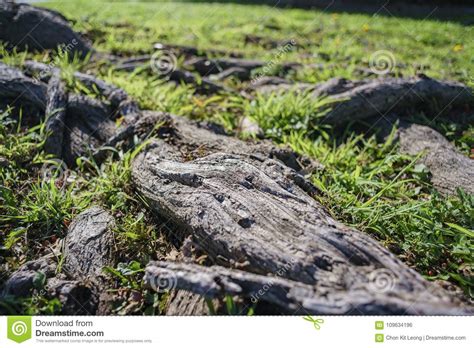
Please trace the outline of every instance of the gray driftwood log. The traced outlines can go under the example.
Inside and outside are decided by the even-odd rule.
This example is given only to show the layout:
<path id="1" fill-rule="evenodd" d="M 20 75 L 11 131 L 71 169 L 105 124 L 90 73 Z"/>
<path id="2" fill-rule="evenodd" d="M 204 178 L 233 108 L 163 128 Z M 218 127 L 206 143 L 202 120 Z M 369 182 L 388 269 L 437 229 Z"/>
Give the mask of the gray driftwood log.
<path id="1" fill-rule="evenodd" d="M 42 51 L 46 49 L 56 49 L 61 46 L 66 51 L 70 54 L 76 54 L 83 58 L 93 50 L 88 42 L 72 29 L 67 19 L 59 13 L 55 11 L 43 8 L 36 7 L 26 4 L 17 4 L 11 1 L 2 1 L 0 4 L 0 41 L 8 43 L 10 47 L 14 47 L 20 50 L 28 49 Z"/>
<path id="2" fill-rule="evenodd" d="M 425 280 L 367 235 L 345 226 L 334 220 L 313 197 L 317 191 L 304 178 L 278 160 L 252 150 L 244 142 L 221 135 L 188 124 L 185 131 L 180 131 L 167 142 L 158 139 L 135 159 L 133 166 L 133 180 L 139 193 L 145 197 L 155 213 L 175 223 L 184 236 L 192 235 L 195 243 L 206 252 L 215 263 L 232 267 L 263 276 L 280 274 L 285 270 L 281 277 L 314 288 L 312 299 L 321 313 L 417 313 L 465 313 L 468 309 L 463 309 L 455 298 Z M 388 283 L 380 289 L 379 282 Z M 195 288 L 182 286 L 188 291 Z"/>
<path id="3" fill-rule="evenodd" d="M 441 192 L 447 194 L 455 194 L 457 188 L 461 188 L 466 192 L 470 194 L 474 194 L 474 161 L 461 153 L 445 138 L 439 133 L 429 127 L 415 124 L 410 124 L 400 128 L 398 132 L 398 136 L 400 144 L 400 150 L 404 153 L 412 155 L 417 155 L 421 152 L 425 153 L 421 158 L 421 162 L 427 166 L 432 176 L 431 179 L 432 184 Z"/>

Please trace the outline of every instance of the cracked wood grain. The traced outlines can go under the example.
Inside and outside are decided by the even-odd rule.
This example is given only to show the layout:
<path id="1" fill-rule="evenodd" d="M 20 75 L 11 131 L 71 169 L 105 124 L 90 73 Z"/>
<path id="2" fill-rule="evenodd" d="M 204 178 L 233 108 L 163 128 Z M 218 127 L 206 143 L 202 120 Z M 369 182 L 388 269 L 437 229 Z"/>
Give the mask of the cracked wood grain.
<path id="1" fill-rule="evenodd" d="M 229 145 L 226 137 L 207 130 L 189 127 L 190 135 L 180 131 L 178 139 L 157 140 L 134 160 L 132 172 L 133 181 L 139 193 L 146 198 L 153 212 L 175 223 L 182 234 L 191 236 L 214 262 L 261 275 L 275 274 L 288 267 L 283 278 L 315 287 L 317 295 L 328 299 L 320 312 L 334 313 L 371 308 L 371 304 L 377 303 L 376 308 L 383 313 L 402 313 L 416 307 L 418 312 L 452 312 L 448 308 L 464 312 L 460 304 L 443 290 L 428 282 L 367 235 L 335 221 L 313 197 L 317 193 L 304 178 L 278 160 L 245 152 L 245 143 Z M 380 280 L 376 277 L 388 271 L 389 293 L 381 298 L 380 289 L 372 285 Z M 194 137 L 199 137 L 202 144 L 211 144 L 200 152 L 198 147 L 193 151 L 183 150 L 182 144 L 192 144 Z"/>

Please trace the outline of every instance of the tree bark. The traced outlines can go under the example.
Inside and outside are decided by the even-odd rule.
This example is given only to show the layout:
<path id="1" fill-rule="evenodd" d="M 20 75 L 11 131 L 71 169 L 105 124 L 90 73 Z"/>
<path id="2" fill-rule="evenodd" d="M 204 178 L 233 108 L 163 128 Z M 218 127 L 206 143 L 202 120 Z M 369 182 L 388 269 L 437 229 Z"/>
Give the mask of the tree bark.
<path id="1" fill-rule="evenodd" d="M 217 74 L 225 70 L 232 68 L 238 68 L 243 69 L 250 73 L 251 70 L 262 67 L 264 66 L 264 62 L 234 58 L 228 58 L 212 59 L 195 57 L 185 62 L 185 65 L 191 68 L 203 76 L 209 76 L 207 75 Z"/>
<path id="2" fill-rule="evenodd" d="M 469 88 L 461 83 L 435 80 L 424 76 L 405 79 L 389 78 L 373 80 L 367 80 L 362 83 L 358 82 L 348 82 L 334 86 L 319 86 L 312 92 L 317 97 L 328 93 L 330 101 L 334 101 L 332 109 L 324 118 L 324 122 L 338 126 L 367 118 L 384 116 L 391 112 L 415 108 L 432 111 L 436 115 L 440 112 L 444 112 L 452 107 L 474 103 L 474 97 Z"/>
<path id="3" fill-rule="evenodd" d="M 45 150 L 47 153 L 55 155 L 56 158 L 62 158 L 63 144 L 64 131 L 66 120 L 66 114 L 68 102 L 68 95 L 64 84 L 61 82 L 59 74 L 56 74 L 49 80 L 47 92 L 47 101 L 45 113 L 47 118 L 45 126 L 45 129 L 48 134 L 45 143 Z"/>
<path id="4" fill-rule="evenodd" d="M 345 313 L 361 310 L 371 314 L 371 307 L 382 313 L 402 313 L 413 308 L 420 312 L 431 313 L 433 308 L 439 308 L 439 313 L 457 307 L 456 301 L 441 289 L 428 282 L 368 236 L 335 221 L 313 197 L 317 192 L 309 182 L 278 160 L 270 158 L 269 152 L 259 154 L 249 144 L 189 124 L 173 138 L 156 141 L 134 160 L 132 172 L 133 181 L 139 193 L 147 199 L 153 212 L 175 223 L 183 235 L 190 235 L 215 263 L 234 267 L 260 275 L 279 274 L 284 270 L 284 278 L 314 287 L 318 297 L 326 299 L 320 312 L 333 313 Z M 378 286 L 380 282 L 388 282 L 382 290 Z"/>
<path id="5" fill-rule="evenodd" d="M 47 87 L 44 83 L 38 82 L 24 75 L 22 71 L 16 68 L 7 65 L 0 62 L 0 96 L 3 100 L 2 103 L 8 104 L 8 103 L 25 106 L 26 105 L 30 105 L 42 112 L 44 112 L 46 105 Z"/>
<path id="6" fill-rule="evenodd" d="M 474 187 L 473 183 L 474 177 L 474 161 L 461 153 L 446 139 L 439 133 L 429 127 L 415 124 L 411 124 L 401 128 L 398 132 L 401 152 L 411 155 L 417 155 L 421 152 L 425 153 L 421 158 L 421 163 L 426 165 L 432 175 L 431 180 L 433 186 L 443 193 L 448 194 L 455 194 L 458 187 L 461 188 L 468 194 L 474 194 Z"/>
<path id="7" fill-rule="evenodd" d="M 103 160 L 105 152 L 104 146 L 118 147 L 122 144 L 128 145 L 132 140 L 138 129 L 146 123 L 137 104 L 128 95 L 124 90 L 87 74 L 75 72 L 74 76 L 87 87 L 100 93 L 103 97 L 108 99 L 109 103 L 94 99 L 90 97 L 69 93 L 60 79 L 60 69 L 34 61 L 26 61 L 24 65 L 26 74 L 16 68 L 0 63 L 0 95 L 2 105 L 14 105 L 20 108 L 31 107 L 34 112 L 28 121 L 35 125 L 46 115 L 46 128 L 48 135 L 45 144 L 45 150 L 63 160 L 70 166 L 74 166 L 77 158 L 81 156 L 100 153 L 96 160 Z M 120 116 L 124 116 L 122 124 L 118 127 L 114 119 Z M 141 128 L 143 134 L 148 133 Z"/>
<path id="8" fill-rule="evenodd" d="M 28 49 L 42 51 L 46 49 L 51 49 L 55 50 L 62 46 L 63 50 L 68 51 L 71 55 L 76 53 L 79 57 L 84 58 L 89 53 L 93 51 L 89 43 L 73 30 L 65 17 L 55 11 L 36 7 L 26 4 L 19 4 L 3 1 L 0 5 L 0 40 L 6 42 L 12 47 L 22 50 Z"/>
<path id="9" fill-rule="evenodd" d="M 434 303 L 421 298 L 412 302 L 390 294 L 381 292 L 367 296 L 367 292 L 363 289 L 355 290 L 349 300 L 346 295 L 337 290 L 324 294 L 319 293 L 318 287 L 276 276 L 263 276 L 243 271 L 216 266 L 206 267 L 193 264 L 178 263 L 163 261 L 154 261 L 147 265 L 144 279 L 147 286 L 152 289 L 159 290 L 159 285 L 165 283 L 177 289 L 184 289 L 201 295 L 207 298 L 222 297 L 226 295 L 235 295 L 250 299 L 251 303 L 265 302 L 273 305 L 274 313 L 298 315 L 316 314 L 379 315 L 383 314 L 430 315 L 442 314 L 465 315 L 473 312 L 472 308 L 453 307 L 447 303 Z"/>
<path id="10" fill-rule="evenodd" d="M 469 87 L 457 82 L 441 81 L 422 75 L 417 77 L 407 78 L 390 78 L 370 79 L 358 81 L 352 81 L 341 78 L 335 78 L 319 84 L 313 85 L 303 83 L 289 84 L 279 80 L 266 79 L 261 83 L 256 83 L 255 89 L 263 93 L 298 91 L 309 93 L 315 98 L 327 97 L 330 109 L 321 122 L 331 124 L 335 126 L 344 126 L 352 122 L 385 116 L 393 112 L 404 112 L 415 109 L 429 111 L 435 116 L 447 111 L 451 108 L 474 104 L 474 96 Z"/>
<path id="11" fill-rule="evenodd" d="M 64 275 L 57 273 L 58 267 L 56 256 L 51 254 L 32 261 L 27 262 L 14 272 L 10 276 L 5 283 L 0 298 L 6 298 L 11 297 L 24 298 L 32 296 L 35 293 L 47 298 L 57 298 L 61 303 L 61 313 L 67 315 L 89 315 L 95 313 L 97 306 L 97 298 L 89 284 L 79 280 L 71 280 L 65 279 Z"/>
<path id="12" fill-rule="evenodd" d="M 114 220 L 103 208 L 92 207 L 78 215 L 71 224 L 68 230 L 64 243 L 64 264 L 62 268 L 72 279 L 91 280 L 97 283 L 99 278 L 103 275 L 102 271 L 104 267 L 113 265 L 113 257 L 112 253 Z"/>

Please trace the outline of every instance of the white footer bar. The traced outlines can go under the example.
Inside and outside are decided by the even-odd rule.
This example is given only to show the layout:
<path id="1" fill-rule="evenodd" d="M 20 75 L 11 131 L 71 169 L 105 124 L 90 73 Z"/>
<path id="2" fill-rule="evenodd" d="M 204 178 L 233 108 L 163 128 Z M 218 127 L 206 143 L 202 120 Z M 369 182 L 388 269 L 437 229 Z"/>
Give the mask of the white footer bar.
<path id="1" fill-rule="evenodd" d="M 47 317 L 37 316 L 33 317 L 0 317 L 0 347 L 26 347 L 114 347 L 118 346 L 131 347 L 216 347 L 237 348 L 262 346 L 275 347 L 318 347 L 346 345 L 351 348 L 384 347 L 474 347 L 474 317 L 424 317 L 402 316 L 366 316 L 362 317 L 348 316 L 314 316 L 305 318 L 298 316 L 279 316 L 231 317 L 227 316 L 201 317 L 103 317 L 74 316 L 69 317 L 51 316 Z"/>

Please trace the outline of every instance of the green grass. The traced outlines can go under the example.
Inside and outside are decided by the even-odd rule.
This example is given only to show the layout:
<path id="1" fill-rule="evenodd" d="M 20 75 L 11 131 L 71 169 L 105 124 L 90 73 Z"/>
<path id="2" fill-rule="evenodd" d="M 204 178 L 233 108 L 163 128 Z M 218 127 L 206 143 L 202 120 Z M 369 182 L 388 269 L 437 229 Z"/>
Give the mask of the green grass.
<path id="1" fill-rule="evenodd" d="M 123 88 L 138 101 L 142 108 L 166 111 L 192 118 L 212 120 L 237 133 L 240 121 L 245 115 L 258 122 L 265 136 L 319 161 L 322 167 L 307 175 L 322 193 L 317 198 L 336 218 L 373 236 L 409 265 L 428 278 L 447 280 L 463 289 L 467 296 L 474 298 L 473 268 L 474 198 L 462 192 L 450 198 L 441 197 L 431 185 L 428 170 L 413 157 L 399 154 L 396 142 L 390 137 L 382 140 L 375 134 L 361 134 L 354 125 L 341 131 L 320 123 L 326 105 L 324 100 L 313 100 L 306 94 L 256 95 L 250 99 L 238 94 L 225 93 L 212 96 L 196 95 L 190 86 L 176 86 L 139 71 L 132 74 L 113 71 L 107 62 L 69 61 L 46 54 L 9 54 L 1 50 L 2 61 L 19 66 L 26 57 L 46 61 L 53 59 L 63 70 L 63 77 L 72 91 L 95 95 L 72 78 L 72 70 L 88 71 Z M 367 67 L 372 54 L 379 50 L 390 50 L 396 59 L 395 74 L 409 76 L 421 71 L 433 77 L 451 79 L 473 86 L 474 56 L 473 27 L 456 23 L 347 14 L 331 14 L 319 11 L 285 10 L 253 5 L 151 2 L 134 2 L 133 6 L 122 2 L 76 1 L 45 3 L 75 20 L 75 28 L 92 38 L 98 50 L 131 56 L 148 52 L 155 41 L 237 51 L 245 56 L 279 64 L 286 61 L 324 64 L 324 67 L 308 67 L 286 77 L 307 82 L 319 82 L 335 76 L 357 79 L 362 77 L 357 67 Z M 64 235 L 71 220 L 90 205 L 102 205 L 117 218 L 116 245 L 117 265 L 107 270 L 115 282 L 115 314 L 161 314 L 167 294 L 154 294 L 142 288 L 143 268 L 149 260 L 173 250 L 166 240 L 166 228 L 152 219 L 142 201 L 134 193 L 130 181 L 130 164 L 138 148 L 98 165 L 89 158 L 81 158 L 76 169 L 65 170 L 43 152 L 44 129 L 42 123 L 31 129 L 5 112 L 0 118 L 0 156 L 8 165 L 0 165 L 0 205 L 1 275 L 5 276 L 24 262 L 52 247 Z M 454 114 L 432 125 L 468 155 L 474 144 L 472 117 Z M 49 314 L 59 312 L 59 303 L 45 299 L 39 291 L 31 298 L 0 304 L 0 311 Z M 297 46 L 279 57 L 278 48 L 268 49 L 251 42 L 245 44 L 245 37 L 257 33 L 264 42 L 296 40 Z M 416 122 L 427 123 L 431 115 L 416 114 L 411 116 Z M 231 298 L 226 298 L 227 313 L 235 313 L 237 307 Z M 231 80 L 229 86 L 238 89 L 246 86 Z M 283 74 L 276 65 L 273 71 Z"/>
<path id="2" fill-rule="evenodd" d="M 394 73 L 412 75 L 419 70 L 437 78 L 450 78 L 466 82 L 473 82 L 474 60 L 473 26 L 467 26 L 454 22 L 440 22 L 429 17 L 424 20 L 406 19 L 387 16 L 376 16 L 290 9 L 285 10 L 264 6 L 217 3 L 190 3 L 155 1 L 127 3 L 120 2 L 80 0 L 72 2 L 55 2 L 48 5 L 63 12 L 67 16 L 77 20 L 76 28 L 88 34 L 96 46 L 105 51 L 133 54 L 149 51 L 153 42 L 160 42 L 192 45 L 202 49 L 215 48 L 241 52 L 245 57 L 273 60 L 280 47 L 269 49 L 254 40 L 245 40 L 246 36 L 260 36 L 264 42 L 296 40 L 296 47 L 284 54 L 278 62 L 291 61 L 306 63 L 323 63 L 328 66 L 323 70 L 308 68 L 294 76 L 299 80 L 311 82 L 321 81 L 334 76 L 353 77 L 355 66 L 367 66 L 372 54 L 380 50 L 389 50 L 394 56 L 396 65 Z"/>

